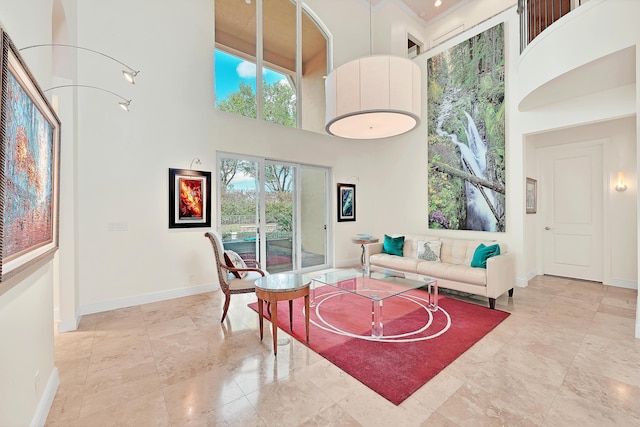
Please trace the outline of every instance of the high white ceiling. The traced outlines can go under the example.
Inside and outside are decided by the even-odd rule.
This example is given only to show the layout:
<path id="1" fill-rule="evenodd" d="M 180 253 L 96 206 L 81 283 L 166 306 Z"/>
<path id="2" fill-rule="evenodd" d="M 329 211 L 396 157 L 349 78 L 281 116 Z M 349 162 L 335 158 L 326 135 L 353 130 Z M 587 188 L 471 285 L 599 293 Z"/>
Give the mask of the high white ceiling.
<path id="1" fill-rule="evenodd" d="M 373 7 L 377 7 L 382 4 L 388 2 L 394 2 L 398 4 L 410 15 L 417 19 L 422 25 L 426 25 L 430 21 L 447 11 L 460 4 L 475 0 L 441 0 L 442 4 L 436 8 L 435 3 L 436 0 L 370 0 Z"/>

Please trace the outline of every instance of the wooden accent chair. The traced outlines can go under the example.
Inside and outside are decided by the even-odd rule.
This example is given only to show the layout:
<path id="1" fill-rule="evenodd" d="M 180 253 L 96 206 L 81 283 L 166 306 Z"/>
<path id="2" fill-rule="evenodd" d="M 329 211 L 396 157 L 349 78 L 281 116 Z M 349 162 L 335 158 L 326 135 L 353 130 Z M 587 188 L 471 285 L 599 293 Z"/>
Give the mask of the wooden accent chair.
<path id="1" fill-rule="evenodd" d="M 261 277 L 268 275 L 268 272 L 262 270 L 258 261 L 254 260 L 244 260 L 246 264 L 254 264 L 255 268 L 236 268 L 228 266 L 225 261 L 224 253 L 224 249 L 220 235 L 216 231 L 205 233 L 205 237 L 209 239 L 213 247 L 220 286 L 225 296 L 225 300 L 221 322 L 223 322 L 227 314 L 230 302 L 230 295 L 237 294 L 255 292 L 255 280 Z M 236 272 L 248 272 L 244 278 L 237 278 L 232 274 Z"/>

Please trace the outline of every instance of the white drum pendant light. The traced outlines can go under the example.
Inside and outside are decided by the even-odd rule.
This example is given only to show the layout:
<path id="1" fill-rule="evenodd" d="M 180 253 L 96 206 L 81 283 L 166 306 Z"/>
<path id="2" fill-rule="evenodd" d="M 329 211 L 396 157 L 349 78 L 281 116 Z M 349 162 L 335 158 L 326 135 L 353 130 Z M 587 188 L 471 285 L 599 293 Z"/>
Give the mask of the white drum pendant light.
<path id="1" fill-rule="evenodd" d="M 376 139 L 399 135 L 412 130 L 420 123 L 421 107 L 421 69 L 412 61 L 407 58 L 384 55 L 361 58 L 342 65 L 331 72 L 325 81 L 326 99 L 326 130 L 329 134 L 352 139 Z"/>

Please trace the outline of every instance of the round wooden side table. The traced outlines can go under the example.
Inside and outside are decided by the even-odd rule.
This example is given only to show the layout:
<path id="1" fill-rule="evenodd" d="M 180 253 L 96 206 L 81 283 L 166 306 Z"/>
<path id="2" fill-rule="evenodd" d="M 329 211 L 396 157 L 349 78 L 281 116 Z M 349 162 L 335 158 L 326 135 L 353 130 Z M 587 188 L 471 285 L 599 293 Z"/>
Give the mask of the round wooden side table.
<path id="1" fill-rule="evenodd" d="M 293 304 L 293 299 L 304 297 L 305 311 L 306 337 L 307 344 L 309 341 L 309 292 L 311 280 L 306 278 L 301 274 L 280 273 L 262 277 L 255 281 L 255 290 L 258 300 L 258 306 L 260 337 L 261 341 L 263 337 L 263 306 L 265 300 L 271 304 L 271 317 L 274 352 L 275 357 L 277 354 L 277 301 L 289 300 L 289 310 L 290 330 L 293 331 L 293 316 L 292 312 Z"/>

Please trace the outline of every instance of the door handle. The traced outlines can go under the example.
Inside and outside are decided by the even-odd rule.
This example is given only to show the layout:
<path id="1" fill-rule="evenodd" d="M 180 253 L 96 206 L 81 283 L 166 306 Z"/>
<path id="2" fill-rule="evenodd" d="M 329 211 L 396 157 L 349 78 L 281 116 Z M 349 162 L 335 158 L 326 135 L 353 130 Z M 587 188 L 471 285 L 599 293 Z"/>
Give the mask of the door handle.
<path id="1" fill-rule="evenodd" d="M 551 228 L 547 226 L 546 228 L 545 226 L 545 230 L 548 230 L 546 231 L 551 230 Z"/>

